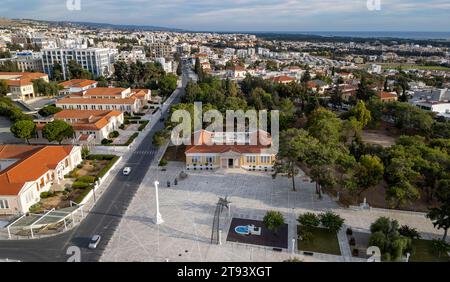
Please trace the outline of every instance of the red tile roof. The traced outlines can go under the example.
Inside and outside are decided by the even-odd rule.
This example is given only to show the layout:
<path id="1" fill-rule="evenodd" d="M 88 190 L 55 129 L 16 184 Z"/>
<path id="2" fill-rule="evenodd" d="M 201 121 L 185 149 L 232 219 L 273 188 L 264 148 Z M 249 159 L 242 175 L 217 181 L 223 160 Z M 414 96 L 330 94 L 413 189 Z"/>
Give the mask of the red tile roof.
<path id="1" fill-rule="evenodd" d="M 35 146 L 13 145 L 0 145 L 0 159 L 18 159 L 15 163 L 0 172 L 0 195 L 5 195 L 10 196 L 17 195 L 23 187 L 26 182 L 35 181 L 40 177 L 45 174 L 51 169 L 55 169 L 59 163 L 67 157 L 71 152 L 74 146 Z"/>

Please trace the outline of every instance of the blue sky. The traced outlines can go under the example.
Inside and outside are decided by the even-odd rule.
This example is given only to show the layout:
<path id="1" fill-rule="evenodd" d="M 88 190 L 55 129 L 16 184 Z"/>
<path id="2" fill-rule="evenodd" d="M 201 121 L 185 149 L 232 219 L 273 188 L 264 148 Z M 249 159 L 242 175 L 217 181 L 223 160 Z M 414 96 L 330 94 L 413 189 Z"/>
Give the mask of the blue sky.
<path id="1" fill-rule="evenodd" d="M 450 0 L 381 0 L 381 11 L 370 11 L 367 7 L 367 0 L 81 0 L 81 11 L 71 11 L 66 8 L 66 0 L 1 0 L 0 16 L 12 18 L 27 18 L 51 20 L 65 20 L 99 22 L 118 24 L 132 24 L 162 26 L 192 30 L 231 31 L 441 31 L 450 32 Z"/>

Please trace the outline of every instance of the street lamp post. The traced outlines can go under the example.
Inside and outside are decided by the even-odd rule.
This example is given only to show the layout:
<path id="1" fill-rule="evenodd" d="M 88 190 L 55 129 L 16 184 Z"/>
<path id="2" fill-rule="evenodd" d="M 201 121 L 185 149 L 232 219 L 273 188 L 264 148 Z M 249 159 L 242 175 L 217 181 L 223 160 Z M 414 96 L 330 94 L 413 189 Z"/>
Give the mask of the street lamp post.
<path id="1" fill-rule="evenodd" d="M 156 205 L 156 222 L 154 222 L 158 225 L 164 223 L 164 220 L 163 220 L 159 210 L 159 201 L 158 188 L 159 182 L 157 181 L 154 182 L 155 187 L 155 191 Z"/>

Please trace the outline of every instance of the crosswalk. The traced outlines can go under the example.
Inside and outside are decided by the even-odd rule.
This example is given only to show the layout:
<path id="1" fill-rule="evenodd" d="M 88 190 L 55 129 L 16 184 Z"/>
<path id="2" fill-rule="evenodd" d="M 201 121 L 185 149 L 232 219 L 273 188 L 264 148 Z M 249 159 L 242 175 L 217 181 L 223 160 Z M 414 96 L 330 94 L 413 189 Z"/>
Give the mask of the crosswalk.
<path id="1" fill-rule="evenodd" d="M 133 154 L 138 155 L 145 155 L 152 156 L 156 154 L 159 151 L 155 149 L 151 149 L 149 150 L 138 150 L 133 152 Z"/>

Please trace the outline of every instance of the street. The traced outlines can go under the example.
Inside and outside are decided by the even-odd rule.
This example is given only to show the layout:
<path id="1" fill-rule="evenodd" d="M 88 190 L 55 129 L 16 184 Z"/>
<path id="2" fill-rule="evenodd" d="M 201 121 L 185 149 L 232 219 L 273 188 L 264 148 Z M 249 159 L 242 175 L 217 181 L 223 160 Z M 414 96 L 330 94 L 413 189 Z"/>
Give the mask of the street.
<path id="1" fill-rule="evenodd" d="M 30 261 L 66 261 L 74 254 L 72 246 L 77 247 L 81 250 L 81 256 L 80 258 L 82 262 L 94 262 L 99 260 L 104 249 L 114 232 L 126 210 L 130 202 L 137 191 L 157 153 L 158 149 L 152 143 L 152 137 L 159 130 L 164 128 L 163 122 L 159 121 L 152 128 L 148 130 L 141 143 L 133 148 L 133 152 L 127 162 L 121 165 L 124 167 L 132 167 L 133 169 L 130 175 L 126 176 L 122 175 L 121 169 L 118 171 L 110 185 L 84 220 L 75 228 L 65 233 L 55 236 L 42 239 L 30 240 L 4 241 L 0 241 L 0 259 L 20 260 L 25 262 Z M 168 111 L 171 105 L 176 104 L 180 102 L 180 98 L 184 93 L 186 84 L 188 80 L 192 75 L 191 71 L 184 67 L 182 82 L 182 86 L 175 90 L 173 100 L 163 107 L 163 116 L 167 119 L 169 114 Z M 97 249 L 91 250 L 87 248 L 91 237 L 97 234 L 102 237 Z M 149 154 L 138 154 L 143 151 Z"/>

